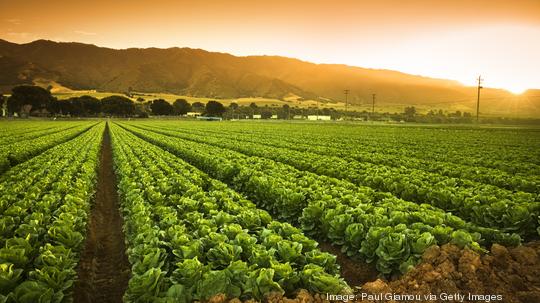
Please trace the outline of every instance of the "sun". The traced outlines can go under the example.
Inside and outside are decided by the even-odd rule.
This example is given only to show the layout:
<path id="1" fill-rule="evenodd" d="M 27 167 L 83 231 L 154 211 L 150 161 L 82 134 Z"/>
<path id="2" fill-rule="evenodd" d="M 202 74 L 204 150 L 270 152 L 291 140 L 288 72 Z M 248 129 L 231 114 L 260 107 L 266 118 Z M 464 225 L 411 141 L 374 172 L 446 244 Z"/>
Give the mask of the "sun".
<path id="1" fill-rule="evenodd" d="M 528 89 L 520 86 L 511 87 L 513 86 L 509 87 L 506 87 L 505 89 L 515 95 L 520 95 L 524 93 L 524 92 Z"/>
<path id="2" fill-rule="evenodd" d="M 535 86 L 533 85 L 527 85 L 531 83 L 522 83 L 518 81 L 510 81 L 503 79 L 497 79 L 490 85 L 485 84 L 486 87 L 497 87 L 505 90 L 515 95 L 520 95 L 527 91 L 530 88 Z"/>

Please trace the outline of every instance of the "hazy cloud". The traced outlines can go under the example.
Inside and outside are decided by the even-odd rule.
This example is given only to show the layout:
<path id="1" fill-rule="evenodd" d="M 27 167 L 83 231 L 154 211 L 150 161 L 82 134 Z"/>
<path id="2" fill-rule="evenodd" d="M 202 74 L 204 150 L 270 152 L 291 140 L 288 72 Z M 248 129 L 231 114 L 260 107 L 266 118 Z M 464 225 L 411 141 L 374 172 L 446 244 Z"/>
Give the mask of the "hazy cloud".
<path id="1" fill-rule="evenodd" d="M 8 31 L 4 34 L 8 36 L 10 41 L 18 43 L 26 43 L 35 40 L 39 39 L 38 38 L 35 33 L 27 32 Z"/>
<path id="2" fill-rule="evenodd" d="M 19 38 L 24 38 L 28 37 L 33 36 L 33 34 L 28 32 L 8 32 L 7 35 L 12 36 L 21 37 Z"/>
<path id="3" fill-rule="evenodd" d="M 74 33 L 87 36 L 94 36 L 98 34 L 94 32 L 89 32 L 80 30 L 76 30 L 75 32 L 74 30 Z"/>
<path id="4" fill-rule="evenodd" d="M 20 19 L 14 18 L 10 18 L 12 19 L 6 19 L 3 21 L 10 23 L 14 25 L 20 25 L 22 23 Z"/>

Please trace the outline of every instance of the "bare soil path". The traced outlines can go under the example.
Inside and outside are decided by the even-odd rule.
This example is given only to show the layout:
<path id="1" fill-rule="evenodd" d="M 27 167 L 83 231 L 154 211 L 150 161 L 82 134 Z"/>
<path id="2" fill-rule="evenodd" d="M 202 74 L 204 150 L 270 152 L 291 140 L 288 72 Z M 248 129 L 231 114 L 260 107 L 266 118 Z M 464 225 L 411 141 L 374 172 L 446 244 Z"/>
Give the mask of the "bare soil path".
<path id="1" fill-rule="evenodd" d="M 340 248 L 336 247 L 329 243 L 323 241 L 319 241 L 319 248 L 321 251 L 331 253 L 337 257 L 337 262 L 341 268 L 341 275 L 345 280 L 351 287 L 363 285 L 365 283 L 373 281 L 378 278 L 378 273 L 373 264 L 369 264 L 359 260 L 354 260 L 348 257 L 346 254 L 342 253 Z"/>
<path id="2" fill-rule="evenodd" d="M 122 297 L 127 287 L 130 273 L 130 268 L 125 251 L 124 235 L 122 230 L 123 222 L 119 209 L 118 196 L 116 190 L 116 178 L 113 168 L 112 150 L 108 126 L 107 125 L 101 148 L 100 163 L 96 195 L 89 221 L 85 246 L 81 256 L 78 271 L 78 279 L 75 284 L 74 293 L 74 302 L 81 303 L 91 302 L 110 303 L 122 302 Z"/>

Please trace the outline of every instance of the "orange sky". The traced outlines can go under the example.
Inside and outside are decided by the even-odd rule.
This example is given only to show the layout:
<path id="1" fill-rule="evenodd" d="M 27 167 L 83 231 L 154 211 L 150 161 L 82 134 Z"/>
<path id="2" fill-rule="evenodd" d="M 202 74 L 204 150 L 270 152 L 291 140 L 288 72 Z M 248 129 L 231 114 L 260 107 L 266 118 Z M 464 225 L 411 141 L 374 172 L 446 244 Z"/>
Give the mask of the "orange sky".
<path id="1" fill-rule="evenodd" d="M 0 0 L 0 38 L 19 43 L 43 38 L 59 41 L 76 41 L 116 48 L 139 47 L 162 47 L 183 46 L 231 53 L 237 55 L 252 55 L 263 54 L 288 56 L 318 63 L 341 63 L 365 67 L 393 69 L 409 73 L 457 80 L 471 86 L 480 72 L 485 79 L 485 86 L 506 88 L 517 93 L 531 87 L 540 88 L 540 0 L 380 0 L 376 1 L 348 0 L 292 0 L 288 1 L 230 0 L 196 1 L 187 0 L 165 1 L 156 0 L 64 1 L 14 1 Z"/>

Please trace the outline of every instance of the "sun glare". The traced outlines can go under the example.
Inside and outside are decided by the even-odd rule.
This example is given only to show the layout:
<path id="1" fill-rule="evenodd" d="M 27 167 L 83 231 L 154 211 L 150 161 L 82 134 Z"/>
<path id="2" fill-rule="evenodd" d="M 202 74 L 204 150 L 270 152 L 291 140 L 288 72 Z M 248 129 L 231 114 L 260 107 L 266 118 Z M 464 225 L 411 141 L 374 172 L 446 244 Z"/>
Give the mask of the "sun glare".
<path id="1" fill-rule="evenodd" d="M 507 87 L 502 88 L 510 92 L 515 95 L 520 95 L 524 93 L 528 88 L 521 86 L 518 85 L 514 86 L 511 85 Z"/>

